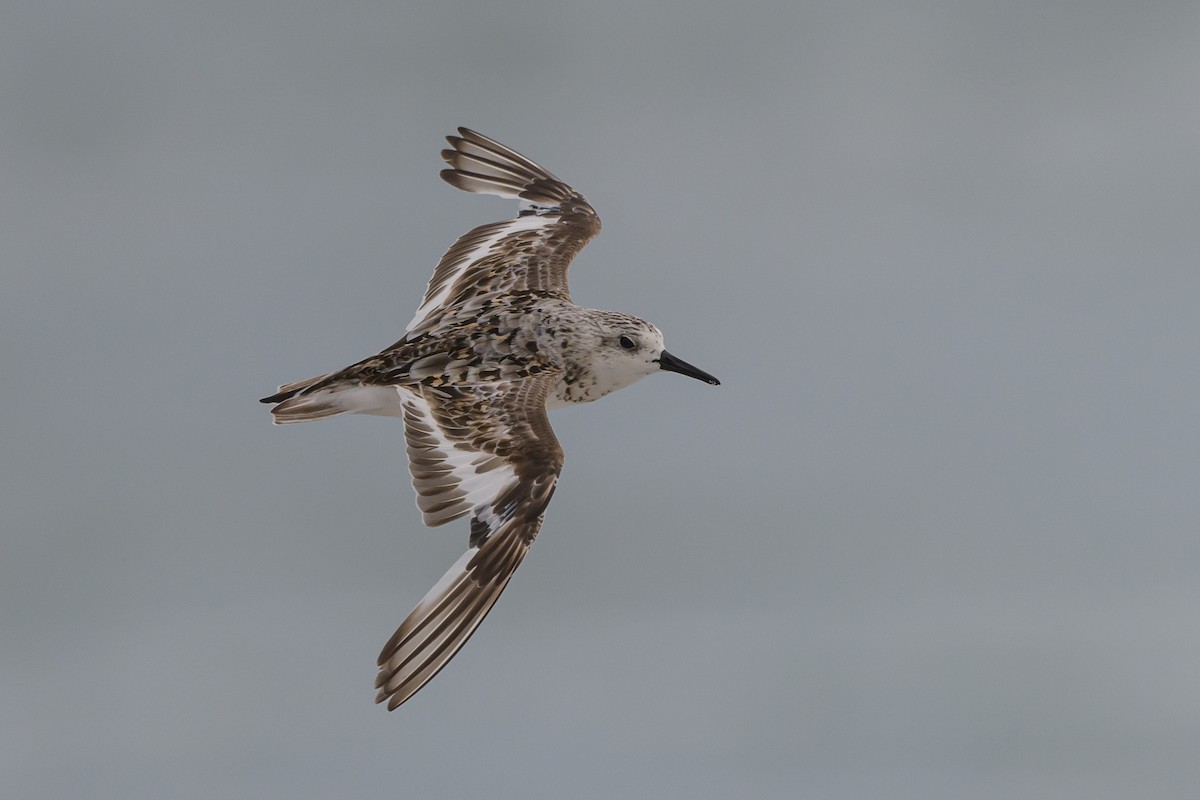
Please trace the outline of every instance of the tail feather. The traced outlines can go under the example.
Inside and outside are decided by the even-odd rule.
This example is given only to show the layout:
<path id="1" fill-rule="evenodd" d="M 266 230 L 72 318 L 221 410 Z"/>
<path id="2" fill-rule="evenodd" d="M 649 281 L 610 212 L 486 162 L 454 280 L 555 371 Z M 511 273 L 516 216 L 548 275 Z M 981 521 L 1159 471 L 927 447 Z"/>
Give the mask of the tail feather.
<path id="1" fill-rule="evenodd" d="M 315 385 L 330 375 L 327 373 L 311 378 L 282 385 L 278 387 L 277 393 L 268 397 L 262 398 L 259 402 L 267 404 L 280 403 L 291 398 L 305 389 Z"/>
<path id="2" fill-rule="evenodd" d="M 295 397 L 285 400 L 272 410 L 274 424 L 283 424 L 310 421 L 347 413 L 348 409 L 341 408 L 327 393 L 319 393 L 326 396 L 307 396 Z"/>
<path id="3" fill-rule="evenodd" d="M 395 387 L 383 386 L 371 386 L 343 380 L 327 380 L 331 375 L 323 375 L 281 386 L 276 394 L 261 399 L 260 403 L 277 404 L 272 410 L 274 424 L 284 424 L 310 421 L 350 413 L 362 413 L 386 415 L 398 415 L 402 414 L 398 392 Z"/>

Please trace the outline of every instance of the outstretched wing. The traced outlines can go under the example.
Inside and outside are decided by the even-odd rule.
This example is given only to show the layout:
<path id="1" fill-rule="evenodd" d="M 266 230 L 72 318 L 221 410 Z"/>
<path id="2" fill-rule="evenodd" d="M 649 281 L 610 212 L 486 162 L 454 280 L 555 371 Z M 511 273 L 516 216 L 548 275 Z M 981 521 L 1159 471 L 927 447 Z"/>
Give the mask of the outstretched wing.
<path id="1" fill-rule="evenodd" d="M 452 148 L 441 152 L 451 168 L 440 172 L 445 181 L 463 190 L 520 200 L 520 215 L 514 219 L 483 225 L 462 236 L 441 259 L 432 277 L 421 305 L 408 326 L 409 332 L 434 326 L 446 310 L 460 306 L 472 298 L 499 292 L 533 291 L 568 299 L 567 270 L 572 259 L 601 230 L 600 218 L 582 195 L 540 166 L 511 149 L 469 129 L 459 128 L 459 136 L 446 137 Z"/>
<path id="2" fill-rule="evenodd" d="M 504 383 L 442 389 L 419 386 L 401 388 L 410 464 L 419 504 L 428 525 L 439 525 L 470 513 L 470 547 L 407 617 L 380 653 L 377 703 L 386 701 L 391 711 L 421 689 L 457 653 L 493 607 L 536 536 L 562 466 L 562 452 L 547 419 L 545 405 L 549 376 Z"/>

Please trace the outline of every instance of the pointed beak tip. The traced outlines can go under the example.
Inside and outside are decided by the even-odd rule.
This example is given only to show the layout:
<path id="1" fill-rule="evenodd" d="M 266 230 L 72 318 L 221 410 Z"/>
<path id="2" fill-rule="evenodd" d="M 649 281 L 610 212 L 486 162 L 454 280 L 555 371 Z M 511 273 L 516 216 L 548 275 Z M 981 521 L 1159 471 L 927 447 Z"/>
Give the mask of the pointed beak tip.
<path id="1" fill-rule="evenodd" d="M 720 382 L 717 378 L 664 351 L 660 356 L 658 360 L 661 369 L 665 371 L 674 372 L 702 381 L 710 385 L 719 386 Z"/>

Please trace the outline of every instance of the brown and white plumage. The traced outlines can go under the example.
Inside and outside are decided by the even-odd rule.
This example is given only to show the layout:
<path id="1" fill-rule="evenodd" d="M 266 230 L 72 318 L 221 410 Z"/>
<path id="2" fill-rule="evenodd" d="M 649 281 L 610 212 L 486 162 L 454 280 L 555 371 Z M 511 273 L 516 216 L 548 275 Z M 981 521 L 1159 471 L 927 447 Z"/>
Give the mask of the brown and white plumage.
<path id="1" fill-rule="evenodd" d="M 441 259 L 404 338 L 377 354 L 337 372 L 285 385 L 267 399 L 276 423 L 301 422 L 349 413 L 395 416 L 403 420 L 413 483 L 425 525 L 437 526 L 469 515 L 469 548 L 410 613 L 379 655 L 378 700 L 393 710 L 425 685 L 460 649 L 494 605 L 536 537 L 562 467 L 563 454 L 547 418 L 547 408 L 596 399 L 658 370 L 677 371 L 716 385 L 716 379 L 665 352 L 660 331 L 648 322 L 620 313 L 579 308 L 570 301 L 566 275 L 572 259 L 600 230 L 600 219 L 582 195 L 538 165 L 505 146 L 462 127 L 442 155 L 451 167 L 440 174 L 448 183 L 467 191 L 519 199 L 521 213 L 514 219 L 480 226 L 460 238 Z"/>
<path id="2" fill-rule="evenodd" d="M 459 129 L 460 136 L 447 137 L 453 149 L 442 150 L 442 156 L 452 168 L 441 171 L 441 178 L 463 190 L 521 200 L 521 213 L 517 218 L 479 226 L 457 240 L 437 264 L 422 303 L 406 330 L 411 331 L 436 325 L 447 310 L 460 310 L 472 300 L 497 292 L 538 291 L 570 302 L 566 273 L 572 259 L 602 229 L 599 217 L 583 196 L 543 168 L 514 151 L 463 127 Z"/>

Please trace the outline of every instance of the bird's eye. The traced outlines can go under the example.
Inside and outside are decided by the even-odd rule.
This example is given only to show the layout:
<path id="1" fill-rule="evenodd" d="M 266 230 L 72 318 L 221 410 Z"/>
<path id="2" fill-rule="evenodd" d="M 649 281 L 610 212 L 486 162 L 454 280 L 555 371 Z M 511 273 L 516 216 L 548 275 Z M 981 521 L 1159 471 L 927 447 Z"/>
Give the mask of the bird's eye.
<path id="1" fill-rule="evenodd" d="M 619 337 L 618 343 L 623 349 L 632 350 L 636 348 L 636 343 L 628 336 L 623 335 Z"/>

